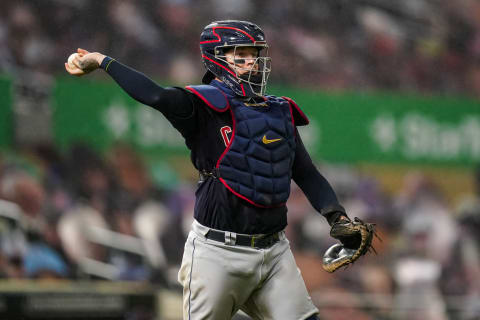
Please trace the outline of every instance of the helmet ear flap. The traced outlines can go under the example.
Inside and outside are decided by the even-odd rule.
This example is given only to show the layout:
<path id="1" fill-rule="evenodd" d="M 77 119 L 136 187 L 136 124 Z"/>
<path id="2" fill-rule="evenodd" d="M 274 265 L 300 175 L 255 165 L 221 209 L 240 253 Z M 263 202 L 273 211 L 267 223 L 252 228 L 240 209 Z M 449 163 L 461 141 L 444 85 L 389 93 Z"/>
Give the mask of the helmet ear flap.
<path id="1" fill-rule="evenodd" d="M 217 77 L 210 71 L 208 69 L 207 71 L 204 75 L 202 79 L 202 83 L 207 84 L 211 84 L 209 83 Z"/>

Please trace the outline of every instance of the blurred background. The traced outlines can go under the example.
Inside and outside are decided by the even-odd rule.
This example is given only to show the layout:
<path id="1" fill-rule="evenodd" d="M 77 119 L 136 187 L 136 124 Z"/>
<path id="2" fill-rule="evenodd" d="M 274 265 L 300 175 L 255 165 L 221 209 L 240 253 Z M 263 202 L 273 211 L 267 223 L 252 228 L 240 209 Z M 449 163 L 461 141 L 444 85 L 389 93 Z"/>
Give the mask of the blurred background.
<path id="1" fill-rule="evenodd" d="M 214 20 L 234 18 L 253 21 L 265 30 L 273 63 L 268 93 L 292 97 L 308 115 L 312 123 L 300 133 L 317 166 L 333 186 L 350 216 L 376 223 L 382 241 L 374 240 L 378 254 L 364 257 L 352 267 L 330 275 L 321 269 L 321 258 L 326 248 L 334 243 L 325 220 L 317 214 L 294 184 L 289 202 L 288 237 L 314 303 L 319 307 L 321 319 L 407 319 L 411 320 L 480 319 L 480 47 L 480 1 L 405 0 L 401 1 L 375 0 L 143 0 L 1 0 L 0 13 L 0 317 L 7 319 L 181 319 L 181 289 L 175 280 L 191 221 L 197 177 L 182 139 L 161 114 L 132 100 L 101 70 L 81 79 L 67 76 L 62 63 L 79 47 L 107 54 L 170 87 L 200 82 L 203 72 L 197 40 L 204 26 Z M 249 319 L 240 313 L 236 318 Z"/>

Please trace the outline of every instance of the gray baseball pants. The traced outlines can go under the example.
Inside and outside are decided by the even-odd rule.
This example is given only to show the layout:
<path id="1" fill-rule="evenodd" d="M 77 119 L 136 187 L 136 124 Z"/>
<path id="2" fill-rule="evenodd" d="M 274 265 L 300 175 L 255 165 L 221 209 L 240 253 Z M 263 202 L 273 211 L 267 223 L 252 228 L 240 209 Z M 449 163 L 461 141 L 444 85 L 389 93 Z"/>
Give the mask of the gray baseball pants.
<path id="1" fill-rule="evenodd" d="M 291 320 L 303 320 L 317 313 L 318 309 L 314 306 L 306 289 L 304 281 L 296 264 L 287 239 L 283 230 L 279 235 L 280 240 L 268 248 L 261 249 L 244 246 L 234 245 L 235 234 L 228 232 L 224 243 L 205 238 L 210 229 L 194 221 L 186 243 L 181 267 L 178 274 L 178 279 L 183 287 L 183 320 L 198 320 L 202 319 L 217 320 L 224 320 L 231 319 L 236 312 L 240 309 L 254 319 Z"/>

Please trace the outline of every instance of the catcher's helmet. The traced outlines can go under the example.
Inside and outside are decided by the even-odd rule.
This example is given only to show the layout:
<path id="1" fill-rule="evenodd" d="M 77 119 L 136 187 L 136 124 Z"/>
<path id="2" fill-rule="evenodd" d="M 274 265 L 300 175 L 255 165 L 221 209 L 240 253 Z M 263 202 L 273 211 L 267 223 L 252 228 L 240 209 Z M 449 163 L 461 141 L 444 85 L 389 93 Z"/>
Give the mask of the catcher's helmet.
<path id="1" fill-rule="evenodd" d="M 263 31 L 256 25 L 250 22 L 233 20 L 213 22 L 206 26 L 203 31 L 200 38 L 200 48 L 202 55 L 202 60 L 207 71 L 201 82 L 208 84 L 213 79 L 217 77 L 232 89 L 237 95 L 245 97 L 262 96 L 265 94 L 266 85 L 271 69 L 271 59 L 267 56 L 268 48 Z M 258 49 L 258 55 L 253 64 L 243 75 L 239 75 L 237 71 L 226 59 L 225 52 L 231 49 L 235 50 L 241 46 L 246 47 L 253 47 Z"/>

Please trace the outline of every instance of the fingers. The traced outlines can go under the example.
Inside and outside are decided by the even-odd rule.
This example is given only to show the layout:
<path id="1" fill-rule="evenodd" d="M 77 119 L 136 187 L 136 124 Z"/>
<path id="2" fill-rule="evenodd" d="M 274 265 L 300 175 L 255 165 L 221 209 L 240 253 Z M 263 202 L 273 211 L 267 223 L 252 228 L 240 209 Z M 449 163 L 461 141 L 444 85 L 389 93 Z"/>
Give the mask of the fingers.
<path id="1" fill-rule="evenodd" d="M 65 68 L 68 73 L 72 75 L 80 76 L 83 71 L 80 69 L 76 68 L 72 68 L 67 64 L 69 63 L 65 63 Z"/>
<path id="2" fill-rule="evenodd" d="M 65 64 L 66 71 L 72 75 L 79 76 L 89 73 L 93 71 L 99 67 L 100 63 L 96 57 L 100 55 L 97 53 L 92 53 L 82 48 L 78 48 L 76 53 L 74 57 L 70 61 Z"/>
<path id="3" fill-rule="evenodd" d="M 81 66 L 81 62 L 83 57 L 90 52 L 81 48 L 79 48 L 78 47 L 76 56 L 68 62 L 65 63 L 65 68 L 68 73 L 72 75 L 79 76 L 86 74 L 86 73 Z"/>
<path id="4" fill-rule="evenodd" d="M 76 55 L 74 59 L 72 61 L 73 64 L 76 68 L 81 69 L 83 69 L 80 66 L 80 58 L 79 60 L 80 56 L 78 55 Z"/>
<path id="5" fill-rule="evenodd" d="M 77 52 L 80 56 L 83 56 L 89 53 L 90 53 L 90 52 L 84 49 L 80 48 L 79 49 L 78 47 Z"/>
<path id="6" fill-rule="evenodd" d="M 75 76 L 81 76 L 85 74 L 85 72 L 79 68 L 72 68 L 67 64 L 69 63 L 65 63 L 65 68 L 68 73 Z"/>

